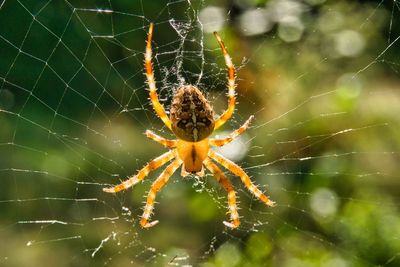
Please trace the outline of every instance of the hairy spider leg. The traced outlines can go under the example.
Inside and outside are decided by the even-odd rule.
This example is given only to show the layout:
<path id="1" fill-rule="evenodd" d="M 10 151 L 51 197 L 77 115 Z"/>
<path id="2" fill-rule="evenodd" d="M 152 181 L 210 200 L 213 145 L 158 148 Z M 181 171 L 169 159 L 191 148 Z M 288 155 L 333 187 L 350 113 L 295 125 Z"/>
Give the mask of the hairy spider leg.
<path id="1" fill-rule="evenodd" d="M 159 221 L 157 220 L 152 222 L 148 222 L 150 216 L 154 206 L 154 202 L 156 194 L 168 181 L 171 176 L 182 163 L 182 160 L 178 157 L 169 165 L 167 167 L 159 177 L 152 185 L 149 194 L 148 192 L 147 203 L 145 207 L 141 222 L 141 224 L 144 228 L 148 228 L 153 226 L 157 224 Z"/>
<path id="2" fill-rule="evenodd" d="M 244 132 L 248 127 L 254 116 L 252 115 L 241 127 L 233 132 L 227 137 L 224 139 L 219 140 L 217 139 L 213 139 L 209 140 L 209 144 L 212 146 L 216 146 L 218 147 L 223 146 L 227 144 L 233 140 L 235 138 Z"/>
<path id="3" fill-rule="evenodd" d="M 238 227 L 240 223 L 239 220 L 239 216 L 237 211 L 236 200 L 235 192 L 232 184 L 225 174 L 208 158 L 206 158 L 204 162 L 205 165 L 216 178 L 217 180 L 222 186 L 228 194 L 228 203 L 230 212 L 231 220 L 233 222 L 229 222 L 223 221 L 223 222 L 227 227 L 234 228 Z"/>
<path id="4" fill-rule="evenodd" d="M 266 204 L 271 207 L 274 207 L 274 203 L 258 189 L 251 181 L 249 177 L 238 165 L 231 161 L 225 158 L 221 155 L 215 152 L 210 149 L 208 153 L 209 157 L 215 160 L 234 174 L 240 177 L 245 186 L 249 189 L 250 192 L 260 200 Z"/>
<path id="5" fill-rule="evenodd" d="M 169 140 L 162 137 L 149 130 L 146 130 L 146 133 L 147 137 L 160 144 L 168 148 L 171 148 L 176 147 L 177 141 L 175 140 Z"/>
<path id="6" fill-rule="evenodd" d="M 103 191 L 109 193 L 114 193 L 125 190 L 133 186 L 144 179 L 150 172 L 160 167 L 171 160 L 177 156 L 177 150 L 175 149 L 170 151 L 169 151 L 151 161 L 142 169 L 135 175 L 131 177 L 127 180 L 120 184 L 116 186 L 109 188 L 103 188 Z"/>
<path id="7" fill-rule="evenodd" d="M 145 57 L 146 75 L 149 87 L 150 94 L 150 98 L 153 106 L 156 112 L 160 118 L 169 129 L 171 129 L 171 123 L 163 107 L 160 103 L 156 92 L 156 86 L 154 78 L 154 74 L 152 68 L 152 51 L 151 44 L 153 29 L 153 25 L 151 22 L 148 34 L 148 39 L 146 49 Z"/>
<path id="8" fill-rule="evenodd" d="M 229 90 L 228 92 L 229 102 L 227 110 L 216 120 L 215 124 L 214 129 L 216 129 L 223 125 L 232 115 L 234 113 L 235 105 L 235 79 L 234 74 L 235 76 L 235 70 L 230 57 L 225 47 L 223 42 L 217 32 L 213 32 L 218 41 L 223 51 L 224 56 L 226 64 L 228 68 L 228 86 Z"/>

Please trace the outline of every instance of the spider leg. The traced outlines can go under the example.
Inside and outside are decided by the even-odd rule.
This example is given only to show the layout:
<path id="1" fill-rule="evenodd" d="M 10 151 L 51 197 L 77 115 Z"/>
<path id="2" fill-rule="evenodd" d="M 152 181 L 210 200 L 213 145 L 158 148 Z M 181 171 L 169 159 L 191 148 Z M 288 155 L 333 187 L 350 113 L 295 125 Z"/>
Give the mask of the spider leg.
<path id="1" fill-rule="evenodd" d="M 148 228 L 153 226 L 157 224 L 158 220 L 152 222 L 148 222 L 150 216 L 154 206 L 154 202 L 156 194 L 160 189 L 164 186 L 171 176 L 182 163 L 182 159 L 176 158 L 163 172 L 159 177 L 152 185 L 149 194 L 148 192 L 147 203 L 145 207 L 141 222 L 141 224 L 144 228 Z"/>
<path id="2" fill-rule="evenodd" d="M 152 68 L 152 61 L 151 63 L 152 55 L 152 51 L 151 44 L 153 28 L 153 24 L 150 24 L 150 26 L 148 34 L 148 39 L 146 49 L 145 57 L 146 75 L 149 87 L 150 94 L 150 98 L 153 106 L 156 112 L 161 119 L 168 128 L 171 129 L 171 123 L 163 107 L 160 103 L 156 92 L 156 86 L 154 78 L 154 74 Z"/>
<path id="3" fill-rule="evenodd" d="M 254 117 L 253 114 L 241 127 L 233 132 L 227 137 L 226 138 L 221 140 L 213 139 L 209 140 L 209 144 L 212 146 L 223 146 L 229 143 L 230 142 L 239 135 L 245 131 L 248 127 L 251 121 Z"/>
<path id="4" fill-rule="evenodd" d="M 243 169 L 233 162 L 225 158 L 221 155 L 215 152 L 210 149 L 208 154 L 210 158 L 214 159 L 216 161 L 226 168 L 234 174 L 240 177 L 245 186 L 249 189 L 250 192 L 254 195 L 260 200 L 266 204 L 271 207 L 274 207 L 274 203 L 258 189 L 251 181 L 249 177 L 243 170 Z"/>
<path id="5" fill-rule="evenodd" d="M 209 169 L 211 173 L 215 176 L 217 180 L 223 187 L 228 193 L 228 201 L 231 217 L 232 222 L 228 222 L 224 221 L 223 223 L 227 226 L 231 228 L 235 228 L 239 226 L 240 222 L 239 221 L 239 216 L 237 211 L 236 202 L 236 198 L 234 189 L 232 184 L 225 174 L 208 158 L 207 157 L 204 161 L 205 166 Z"/>
<path id="6" fill-rule="evenodd" d="M 147 137 L 155 141 L 168 148 L 171 148 L 176 147 L 177 141 L 175 140 L 169 140 L 162 137 L 149 130 L 147 130 L 146 133 Z"/>
<path id="7" fill-rule="evenodd" d="M 223 51 L 224 56 L 226 64 L 228 68 L 228 77 L 229 75 L 228 84 L 229 91 L 228 92 L 229 100 L 229 104 L 227 110 L 216 120 L 215 124 L 214 129 L 216 129 L 223 125 L 232 115 L 234 113 L 235 103 L 235 79 L 234 74 L 235 76 L 235 70 L 230 57 L 225 47 L 223 42 L 217 32 L 213 32 L 218 41 Z"/>
<path id="8" fill-rule="evenodd" d="M 174 150 L 169 151 L 151 161 L 142 169 L 135 175 L 128 178 L 129 179 L 116 186 L 108 188 L 103 188 L 103 191 L 109 193 L 114 193 L 125 190 L 133 186 L 144 179 L 150 172 L 160 167 L 169 161 L 177 156 L 177 152 L 174 148 Z"/>

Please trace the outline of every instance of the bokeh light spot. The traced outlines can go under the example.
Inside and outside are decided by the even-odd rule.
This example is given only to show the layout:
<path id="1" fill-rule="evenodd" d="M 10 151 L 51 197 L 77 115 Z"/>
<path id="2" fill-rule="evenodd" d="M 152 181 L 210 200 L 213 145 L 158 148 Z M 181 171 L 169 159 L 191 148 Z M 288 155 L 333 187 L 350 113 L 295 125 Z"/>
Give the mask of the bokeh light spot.
<path id="1" fill-rule="evenodd" d="M 278 34 L 280 38 L 286 42 L 295 42 L 299 40 L 300 40 L 304 30 L 304 26 L 302 22 L 299 19 L 295 18 L 291 18 L 286 21 L 279 24 L 278 30 Z"/>
<path id="2" fill-rule="evenodd" d="M 310 205 L 313 212 L 317 215 L 322 217 L 326 217 L 334 215 L 336 213 L 338 204 L 337 197 L 336 193 L 329 189 L 325 188 L 320 188 L 318 189 L 312 193 L 310 200 Z"/>
<path id="3" fill-rule="evenodd" d="M 283 22 L 288 21 L 294 19 L 298 19 L 300 16 L 305 10 L 305 9 L 304 5 L 296 1 L 290 0 L 276 0 L 272 1 L 268 1 L 267 3 L 267 7 L 272 19 L 276 22 Z"/>
<path id="4" fill-rule="evenodd" d="M 271 242 L 271 238 L 265 233 L 258 232 L 251 235 L 247 242 L 246 252 L 252 259 L 256 260 L 260 260 L 268 256 L 270 253 L 273 247 L 273 243 Z"/>
<path id="5" fill-rule="evenodd" d="M 215 260 L 217 266 L 226 267 L 236 266 L 236 264 L 238 264 L 240 260 L 240 252 L 237 246 L 233 244 L 229 243 L 226 243 L 219 247 L 216 253 Z"/>
<path id="6" fill-rule="evenodd" d="M 226 16 L 223 8 L 213 6 L 209 6 L 200 11 L 199 18 L 199 19 L 203 26 L 204 31 L 208 33 L 212 33 L 212 32 L 221 30 L 225 22 L 226 18 Z"/>
<path id="7" fill-rule="evenodd" d="M 341 27 L 345 20 L 342 13 L 341 13 L 337 11 L 328 11 L 330 12 L 323 13 L 319 19 L 318 22 L 318 26 L 321 31 L 326 33 L 329 32 L 336 30 L 340 27 Z"/>
<path id="8" fill-rule="evenodd" d="M 252 9 L 254 10 L 250 10 L 246 11 L 240 16 L 239 21 L 240 28 L 243 34 L 249 36 L 254 35 L 258 35 L 264 33 L 268 31 L 272 28 L 272 24 L 269 19 L 268 20 L 267 14 L 265 9 Z"/>
<path id="9" fill-rule="evenodd" d="M 364 38 L 359 32 L 351 30 L 344 30 L 336 34 L 334 39 L 336 52 L 340 55 L 342 56 L 349 57 L 353 57 L 359 55 L 363 50 L 365 46 L 365 42 Z"/>
<path id="10" fill-rule="evenodd" d="M 360 94 L 362 86 L 361 82 L 358 76 L 357 76 L 353 73 L 346 73 L 339 77 L 336 83 L 337 89 L 338 94 L 343 98 L 349 99 L 356 98 Z"/>

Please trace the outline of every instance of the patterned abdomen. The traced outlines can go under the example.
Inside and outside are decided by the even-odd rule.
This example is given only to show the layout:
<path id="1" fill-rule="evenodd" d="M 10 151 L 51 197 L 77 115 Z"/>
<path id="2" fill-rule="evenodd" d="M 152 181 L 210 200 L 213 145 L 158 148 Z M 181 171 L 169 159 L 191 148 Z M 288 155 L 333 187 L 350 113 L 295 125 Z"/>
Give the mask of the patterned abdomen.
<path id="1" fill-rule="evenodd" d="M 197 87 L 188 85 L 179 89 L 174 98 L 172 104 L 170 111 L 170 117 L 172 130 L 175 135 L 179 138 L 189 142 L 198 142 L 208 137 L 213 131 L 215 122 L 212 108 Z"/>

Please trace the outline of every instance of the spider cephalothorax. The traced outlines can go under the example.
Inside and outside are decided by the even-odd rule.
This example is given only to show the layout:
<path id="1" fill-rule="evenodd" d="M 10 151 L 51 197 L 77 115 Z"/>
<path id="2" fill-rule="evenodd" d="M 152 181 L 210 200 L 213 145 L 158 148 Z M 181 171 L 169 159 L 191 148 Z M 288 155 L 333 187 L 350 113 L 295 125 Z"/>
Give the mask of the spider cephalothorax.
<path id="1" fill-rule="evenodd" d="M 171 130 L 179 140 L 167 140 L 149 131 L 145 131 L 148 137 L 168 148 L 174 148 L 149 163 L 135 175 L 118 185 L 110 188 L 102 188 L 105 192 L 114 193 L 124 190 L 140 182 L 152 171 L 174 159 L 167 167 L 153 184 L 148 194 L 146 206 L 141 221 L 141 225 L 147 228 L 155 225 L 159 221 L 148 222 L 150 216 L 153 209 L 156 192 L 162 188 L 176 170 L 182 165 L 182 175 L 185 176 L 192 172 L 202 177 L 204 173 L 203 165 L 209 170 L 228 193 L 228 203 L 232 222 L 223 221 L 226 226 L 233 228 L 239 226 L 239 216 L 237 210 L 235 193 L 232 184 L 225 174 L 210 160 L 213 159 L 239 177 L 248 189 L 259 199 L 270 207 L 274 206 L 273 202 L 254 185 L 247 174 L 236 164 L 213 151 L 209 146 L 224 146 L 247 129 L 253 117 L 252 115 L 243 125 L 224 139 L 208 139 L 209 135 L 216 129 L 223 125 L 233 115 L 235 104 L 235 90 L 234 67 L 222 41 L 218 34 L 214 33 L 223 51 L 228 71 L 228 90 L 229 104 L 227 110 L 216 120 L 214 119 L 213 110 L 197 87 L 190 85 L 182 86 L 175 95 L 170 112 L 170 119 L 166 114 L 165 110 L 158 100 L 152 67 L 151 58 L 152 53 L 151 44 L 153 25 L 151 23 L 148 35 L 148 39 L 145 56 L 146 75 L 149 86 L 150 98 L 155 111 L 167 127 Z"/>

